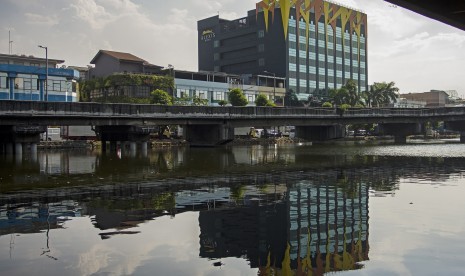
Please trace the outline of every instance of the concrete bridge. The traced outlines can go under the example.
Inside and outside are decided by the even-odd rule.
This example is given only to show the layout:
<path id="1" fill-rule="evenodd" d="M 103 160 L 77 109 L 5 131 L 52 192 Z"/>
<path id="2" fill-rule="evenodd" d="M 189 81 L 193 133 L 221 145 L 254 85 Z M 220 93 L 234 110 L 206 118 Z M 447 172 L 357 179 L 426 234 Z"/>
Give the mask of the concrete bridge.
<path id="1" fill-rule="evenodd" d="M 378 123 L 382 135 L 394 135 L 396 142 L 405 142 L 407 136 L 422 133 L 424 123 L 432 121 L 445 121 L 448 129 L 462 132 L 461 141 L 465 143 L 465 107 L 431 108 L 353 108 L 345 110 L 333 108 L 281 108 L 259 107 L 223 107 L 201 106 L 171 106 L 147 105 L 55 102 L 21 101 L 0 101 L 0 144 L 15 144 L 18 151 L 22 143 L 38 143 L 39 133 L 44 132 L 46 127 L 51 125 L 64 126 L 78 125 L 83 126 L 94 126 L 98 137 L 104 142 L 128 141 L 133 142 L 144 142 L 148 140 L 150 131 L 154 126 L 165 125 L 183 125 L 185 139 L 193 146 L 210 146 L 224 144 L 234 139 L 234 127 L 260 127 L 283 126 L 289 125 L 296 126 L 296 137 L 314 141 L 321 141 L 345 137 L 345 125 L 354 124 Z"/>

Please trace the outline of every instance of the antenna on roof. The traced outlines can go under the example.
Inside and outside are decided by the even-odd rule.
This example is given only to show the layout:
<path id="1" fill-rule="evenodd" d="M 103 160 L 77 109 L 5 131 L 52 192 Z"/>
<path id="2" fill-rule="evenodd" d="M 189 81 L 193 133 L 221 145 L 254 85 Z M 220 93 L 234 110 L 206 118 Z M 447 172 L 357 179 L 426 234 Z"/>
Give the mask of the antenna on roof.
<path id="1" fill-rule="evenodd" d="M 11 55 L 13 51 L 13 41 L 11 39 L 11 32 L 9 29 L 9 54 Z"/>

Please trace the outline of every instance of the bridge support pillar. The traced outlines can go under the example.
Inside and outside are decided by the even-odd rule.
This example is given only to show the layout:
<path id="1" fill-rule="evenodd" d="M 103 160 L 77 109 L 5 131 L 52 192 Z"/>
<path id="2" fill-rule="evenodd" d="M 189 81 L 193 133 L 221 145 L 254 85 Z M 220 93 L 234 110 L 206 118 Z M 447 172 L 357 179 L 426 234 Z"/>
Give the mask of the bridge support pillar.
<path id="1" fill-rule="evenodd" d="M 141 152 L 142 156 L 146 157 L 147 155 L 148 150 L 148 146 L 147 142 L 143 141 L 141 144 Z"/>
<path id="2" fill-rule="evenodd" d="M 106 153 L 107 151 L 107 142 L 106 140 L 102 140 L 101 143 L 101 149 L 102 153 Z"/>
<path id="3" fill-rule="evenodd" d="M 23 144 L 19 142 L 15 143 L 15 154 L 19 156 L 22 156 L 23 152 Z"/>
<path id="4" fill-rule="evenodd" d="M 397 144 L 406 144 L 407 140 L 407 136 L 403 135 L 395 135 L 394 138 L 394 142 Z"/>
<path id="5" fill-rule="evenodd" d="M 295 132 L 296 137 L 304 139 L 310 141 L 325 141 L 333 139 L 343 138 L 345 135 L 345 125 L 323 125 L 321 126 L 296 126 L 296 134 Z"/>
<path id="6" fill-rule="evenodd" d="M 102 142 L 102 152 L 107 151 L 103 146 L 105 140 L 110 142 L 110 152 L 116 152 L 118 142 L 121 148 L 121 152 L 124 152 L 126 144 L 129 143 L 130 156 L 136 156 L 137 143 L 144 143 L 146 144 L 149 140 L 150 128 L 138 126 L 126 125 L 117 125 L 113 126 L 109 125 L 110 126 L 97 126 L 96 129 L 97 136 Z"/>
<path id="7" fill-rule="evenodd" d="M 230 142 L 234 139 L 234 128 L 227 124 L 205 124 L 201 125 L 187 125 L 184 127 L 185 131 L 185 136 L 190 146 L 196 146 L 205 147 L 222 145 L 226 144 Z"/>
<path id="8" fill-rule="evenodd" d="M 45 131 L 45 126 L 41 126 L 33 125 L 35 126 L 19 125 L 14 126 L 8 125 L 0 126 L 0 144 L 3 144 L 5 147 L 5 154 L 13 154 L 22 156 L 23 152 L 29 144 L 33 143 L 37 144 L 40 140 L 40 134 Z"/>
<path id="9" fill-rule="evenodd" d="M 136 142 L 130 142 L 130 155 L 131 157 L 135 157 L 136 156 L 137 144 Z"/>
<path id="10" fill-rule="evenodd" d="M 423 124 L 419 123 L 383 123 L 379 124 L 379 128 L 380 134 L 386 135 L 390 135 L 394 136 L 395 143 L 404 144 L 406 143 L 408 135 L 412 135 L 419 134 L 423 133 Z"/>
<path id="11" fill-rule="evenodd" d="M 460 132 L 460 141 L 461 143 L 465 143 L 465 121 L 448 121 L 450 122 L 445 122 L 445 123 L 444 127 L 449 130 L 458 131 Z"/>
<path id="12" fill-rule="evenodd" d="M 6 143 L 5 146 L 5 151 L 7 155 L 13 155 L 13 143 Z"/>
<path id="13" fill-rule="evenodd" d="M 114 153 L 115 152 L 117 151 L 117 141 L 110 141 L 110 152 Z"/>
<path id="14" fill-rule="evenodd" d="M 30 149 L 31 159 L 34 163 L 35 162 L 37 161 L 37 143 L 31 143 L 30 145 Z"/>

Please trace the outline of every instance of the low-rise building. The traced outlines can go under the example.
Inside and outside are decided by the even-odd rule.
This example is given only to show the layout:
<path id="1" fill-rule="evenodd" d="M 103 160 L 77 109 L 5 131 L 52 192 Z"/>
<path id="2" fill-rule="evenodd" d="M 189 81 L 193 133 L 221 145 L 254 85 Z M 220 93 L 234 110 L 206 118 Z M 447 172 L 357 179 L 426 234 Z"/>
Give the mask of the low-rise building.
<path id="1" fill-rule="evenodd" d="M 216 106 L 222 101 L 228 101 L 228 94 L 230 89 L 237 88 L 241 89 L 244 93 L 250 105 L 255 105 L 255 99 L 260 94 L 265 94 L 271 102 L 275 102 L 279 105 L 283 105 L 285 93 L 285 78 L 267 75 L 242 75 L 228 74 L 221 72 L 212 72 L 202 71 L 198 72 L 183 70 L 177 70 L 172 66 L 165 68 L 150 63 L 130 53 L 100 50 L 90 62 L 96 66 L 90 69 L 89 74 L 91 82 L 100 78 L 116 77 L 118 74 L 121 78 L 132 75 L 136 79 L 140 79 L 142 83 L 131 83 L 127 81 L 122 84 L 115 86 L 110 85 L 102 88 L 101 85 L 91 88 L 88 97 L 91 101 L 105 97 L 118 96 L 137 98 L 146 98 L 150 96 L 150 92 L 155 89 L 163 89 L 170 93 L 178 103 L 185 101 L 185 104 L 191 104 L 194 98 L 199 98 L 208 102 L 208 105 Z M 156 87 L 147 79 L 158 77 L 152 75 L 158 75 L 161 77 L 171 78 L 174 82 L 173 92 L 170 88 L 164 87 Z M 103 81 L 104 85 L 111 82 Z"/>
<path id="2" fill-rule="evenodd" d="M 396 101 L 396 102 L 392 104 L 393 107 L 398 108 L 419 108 L 426 107 L 427 102 L 423 101 L 408 100 L 404 98 L 401 98 Z"/>
<path id="3" fill-rule="evenodd" d="M 40 100 L 51 101 L 68 101 L 73 102 L 77 101 L 78 86 L 76 85 L 76 81 L 79 77 L 78 72 L 72 69 L 68 69 L 64 67 L 59 68 L 60 64 L 64 63 L 65 60 L 40 58 L 29 55 L 20 55 L 0 54 L 0 99 L 9 100 L 31 100 L 36 101 Z"/>
<path id="4" fill-rule="evenodd" d="M 449 96 L 445 91 L 439 90 L 432 90 L 428 92 L 415 93 L 401 94 L 401 98 L 403 98 L 409 101 L 427 102 L 426 103 L 425 107 L 442 107 L 447 106 L 445 105 L 449 103 Z"/>
<path id="5" fill-rule="evenodd" d="M 216 106 L 221 101 L 228 101 L 228 94 L 231 89 L 237 88 L 242 90 L 248 101 L 248 105 L 253 106 L 257 96 L 260 94 L 266 95 L 271 102 L 275 99 L 283 99 L 285 94 L 284 82 L 285 78 L 259 75 L 241 75 L 229 74 L 218 72 L 210 72 L 202 71 L 198 72 L 174 70 L 175 91 L 174 98 L 192 98 L 197 97 L 208 100 L 208 105 Z"/>
<path id="6" fill-rule="evenodd" d="M 95 67 L 90 69 L 89 73 L 91 78 L 105 77 L 115 73 L 124 73 L 147 74 L 160 74 L 164 66 L 160 66 L 152 64 L 143 59 L 136 56 L 130 53 L 121 52 L 105 50 L 100 50 L 93 59 L 92 59 L 90 63 L 95 65 Z"/>

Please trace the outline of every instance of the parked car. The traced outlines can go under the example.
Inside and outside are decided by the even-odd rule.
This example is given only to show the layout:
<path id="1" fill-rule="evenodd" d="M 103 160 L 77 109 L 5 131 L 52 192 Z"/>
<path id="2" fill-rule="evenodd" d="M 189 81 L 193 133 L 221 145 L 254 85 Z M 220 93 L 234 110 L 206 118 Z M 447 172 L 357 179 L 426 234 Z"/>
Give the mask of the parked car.
<path id="1" fill-rule="evenodd" d="M 362 129 L 358 129 L 360 130 L 356 130 L 354 135 L 357 136 L 365 136 L 367 135 L 367 131 Z"/>

